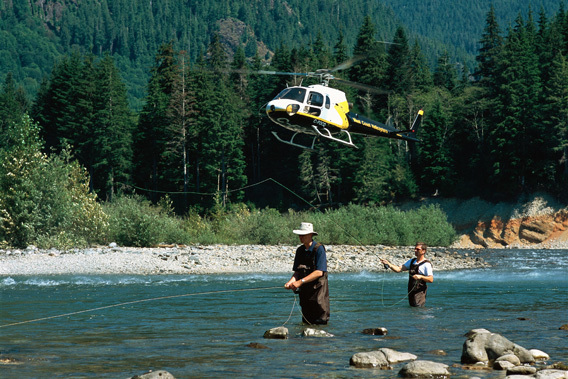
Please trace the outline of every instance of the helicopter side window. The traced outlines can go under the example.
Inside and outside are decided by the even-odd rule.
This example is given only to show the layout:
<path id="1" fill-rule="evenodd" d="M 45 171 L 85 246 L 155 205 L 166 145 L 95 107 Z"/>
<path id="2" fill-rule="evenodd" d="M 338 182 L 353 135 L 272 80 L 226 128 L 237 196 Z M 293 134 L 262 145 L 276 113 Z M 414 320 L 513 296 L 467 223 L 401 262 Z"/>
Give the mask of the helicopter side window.
<path id="1" fill-rule="evenodd" d="M 307 103 L 306 109 L 307 113 L 314 115 L 319 116 L 321 112 L 321 106 L 322 108 L 324 102 L 324 98 L 322 94 L 315 92 L 310 92 Z"/>
<path id="2" fill-rule="evenodd" d="M 285 99 L 294 100 L 303 103 L 306 94 L 306 90 L 302 88 L 287 88 L 279 93 L 276 97 L 275 99 Z"/>
<path id="3" fill-rule="evenodd" d="M 319 93 L 315 92 L 311 92 L 309 96 L 308 104 L 312 106 L 316 106 L 320 107 L 323 106 L 324 100 L 323 95 L 322 95 Z"/>
<path id="4" fill-rule="evenodd" d="M 330 103 L 330 99 L 329 96 L 326 95 L 325 102 L 325 107 L 326 109 L 330 109 L 331 105 Z"/>

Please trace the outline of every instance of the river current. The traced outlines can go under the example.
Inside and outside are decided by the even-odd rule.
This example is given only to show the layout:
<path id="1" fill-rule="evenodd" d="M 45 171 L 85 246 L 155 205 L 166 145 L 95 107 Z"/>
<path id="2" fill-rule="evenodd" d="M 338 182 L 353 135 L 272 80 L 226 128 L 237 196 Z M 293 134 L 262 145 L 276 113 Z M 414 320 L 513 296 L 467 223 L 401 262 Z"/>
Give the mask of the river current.
<path id="1" fill-rule="evenodd" d="M 126 276 L 0 276 L 0 370 L 2 378 L 126 378 L 153 370 L 167 370 L 177 378 L 388 378 L 396 377 L 404 363 L 395 365 L 393 370 L 357 369 L 348 364 L 353 354 L 385 347 L 417 355 L 419 359 L 449 364 L 453 376 L 489 378 L 503 377 L 503 371 L 465 371 L 459 363 L 465 336 L 470 329 L 483 328 L 499 334 L 528 349 L 536 348 L 550 355 L 550 362 L 568 362 L 568 331 L 558 329 L 568 322 L 568 250 L 485 250 L 482 257 L 491 264 L 491 268 L 451 271 L 435 271 L 435 282 L 429 285 L 426 308 L 410 308 L 406 297 L 407 275 L 388 272 L 330 273 L 331 320 L 328 325 L 320 327 L 335 336 L 328 338 L 301 337 L 302 325 L 296 296 L 282 288 L 290 274 Z M 283 325 L 289 329 L 289 338 L 285 340 L 264 339 L 264 331 Z M 384 327 L 389 331 L 386 336 L 363 335 L 362 329 Z"/>

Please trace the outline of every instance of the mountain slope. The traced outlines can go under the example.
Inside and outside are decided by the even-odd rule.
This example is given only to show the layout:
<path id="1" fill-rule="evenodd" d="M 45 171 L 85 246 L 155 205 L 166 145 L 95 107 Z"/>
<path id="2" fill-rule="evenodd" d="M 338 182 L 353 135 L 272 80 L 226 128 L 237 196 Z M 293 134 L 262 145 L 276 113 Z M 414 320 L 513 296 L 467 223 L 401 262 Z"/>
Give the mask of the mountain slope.
<path id="1" fill-rule="evenodd" d="M 248 58 L 257 53 L 264 59 L 282 44 L 291 48 L 310 47 L 319 33 L 330 51 L 337 42 L 340 32 L 344 34 L 346 46 L 352 48 L 365 16 L 369 15 L 377 28 L 377 39 L 391 41 L 396 27 L 401 24 L 408 29 L 411 40 L 417 37 L 428 60 L 432 66 L 442 51 L 447 50 L 452 58 L 473 67 L 479 41 L 492 0 L 440 0 L 425 2 L 414 0 L 353 0 L 346 2 L 335 0 L 304 1 L 300 0 L 206 0 L 191 2 L 180 0 L 162 1 L 102 0 L 49 0 L 34 2 L 0 0 L 0 81 L 9 73 L 32 95 L 36 93 L 41 83 L 61 56 L 75 50 L 101 56 L 105 51 L 113 54 L 128 86 L 132 104 L 139 109 L 155 53 L 161 44 L 173 41 L 177 49 L 186 50 L 192 60 L 205 53 L 213 33 L 221 32 L 226 41 L 232 41 L 232 46 L 243 45 Z M 519 13 L 528 13 L 529 5 L 523 0 L 511 0 L 504 2 L 496 2 L 495 9 L 504 31 Z M 558 0 L 541 0 L 543 9 L 550 15 L 558 10 Z"/>

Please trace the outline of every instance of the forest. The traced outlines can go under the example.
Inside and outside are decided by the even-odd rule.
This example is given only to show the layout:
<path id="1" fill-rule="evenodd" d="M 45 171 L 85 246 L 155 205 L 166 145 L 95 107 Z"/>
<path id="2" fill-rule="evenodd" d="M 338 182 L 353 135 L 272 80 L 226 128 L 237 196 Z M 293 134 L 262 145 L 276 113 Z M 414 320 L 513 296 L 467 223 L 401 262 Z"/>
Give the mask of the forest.
<path id="1" fill-rule="evenodd" d="M 352 45 L 342 31 L 331 44 L 324 32 L 319 32 L 306 44 L 279 43 L 269 58 L 259 55 L 258 45 L 241 41 L 230 55 L 223 36 L 215 31 L 205 44 L 188 41 L 185 50 L 164 35 L 160 44 L 125 44 L 128 39 L 139 41 L 138 37 L 100 35 L 100 43 L 88 51 L 78 48 L 58 59 L 32 99 L 9 71 L 0 92 L 0 157 L 3 169 L 0 174 L 1 210 L 4 222 L 15 222 L 5 215 L 27 212 L 24 198 L 10 203 L 15 185 L 44 192 L 30 168 L 48 163 L 73 179 L 71 186 L 86 182 L 89 190 L 80 194 L 89 208 L 93 197 L 104 202 L 123 194 L 138 194 L 154 203 L 171 202 L 172 210 L 181 215 L 196 212 L 203 215 L 216 209 L 241 204 L 258 208 L 270 207 L 280 211 L 338 207 L 345 204 L 384 205 L 422 196 L 481 197 L 493 201 L 515 199 L 541 190 L 565 199 L 568 171 L 568 13 L 561 7 L 549 18 L 544 11 L 519 13 L 514 23 L 505 29 L 497 21 L 494 6 L 488 7 L 473 70 L 457 64 L 448 51 L 442 51 L 431 66 L 418 39 L 410 39 L 404 26 L 393 26 L 391 35 L 385 36 L 371 16 L 362 16 Z M 288 85 L 296 83 L 294 77 L 262 75 L 256 72 L 261 69 L 289 72 L 306 72 L 339 64 L 355 56 L 367 57 L 340 74 L 353 81 L 387 90 L 388 94 L 378 95 L 348 87 L 335 86 L 346 92 L 358 113 L 384 122 L 389 116 L 400 129 L 408 128 L 419 108 L 425 112 L 423 125 L 417 134 L 420 144 L 379 138 L 353 137 L 358 149 L 327 141 L 318 141 L 315 152 L 297 149 L 276 141 L 271 133 L 276 127 L 263 116 L 263 105 Z M 120 61 L 137 54 L 138 49 L 154 49 L 139 110 L 133 106 L 120 70 Z M 78 43 L 80 28 L 67 31 L 52 18 L 53 27 L 60 35 Z M 239 19 L 246 19 L 246 7 L 236 7 Z M 213 2 L 218 7 L 228 6 L 228 2 Z M 93 20 L 105 20 L 104 11 Z"/>

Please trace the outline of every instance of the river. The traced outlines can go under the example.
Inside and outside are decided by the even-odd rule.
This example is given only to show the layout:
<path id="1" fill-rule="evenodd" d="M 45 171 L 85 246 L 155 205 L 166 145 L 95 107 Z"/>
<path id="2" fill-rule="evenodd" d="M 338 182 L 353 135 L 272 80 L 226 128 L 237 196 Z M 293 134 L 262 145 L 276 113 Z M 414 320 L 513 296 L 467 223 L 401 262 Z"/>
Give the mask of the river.
<path id="1" fill-rule="evenodd" d="M 405 297 L 407 276 L 390 272 L 330 273 L 331 321 L 323 329 L 335 336 L 330 338 L 300 337 L 303 327 L 295 295 L 282 288 L 289 274 L 122 276 L 0 276 L 0 369 L 2 378 L 126 378 L 152 370 L 167 370 L 177 378 L 357 378 L 395 378 L 404 363 L 395 365 L 393 370 L 357 369 L 348 364 L 353 354 L 385 347 L 417 355 L 419 359 L 446 363 L 454 376 L 503 377 L 500 371 L 467 371 L 460 366 L 460 359 L 465 333 L 474 328 L 485 328 L 529 349 L 536 348 L 550 355 L 550 362 L 568 362 L 568 331 L 558 329 L 568 322 L 568 250 L 507 250 L 484 250 L 483 257 L 493 267 L 482 269 L 435 272 L 435 282 L 429 286 L 426 308 L 410 308 Z M 264 339 L 264 331 L 283 325 L 289 329 L 290 337 L 285 340 Z M 384 327 L 389 331 L 386 336 L 363 335 L 362 329 Z M 258 343 L 267 348 L 252 348 L 250 343 Z"/>

